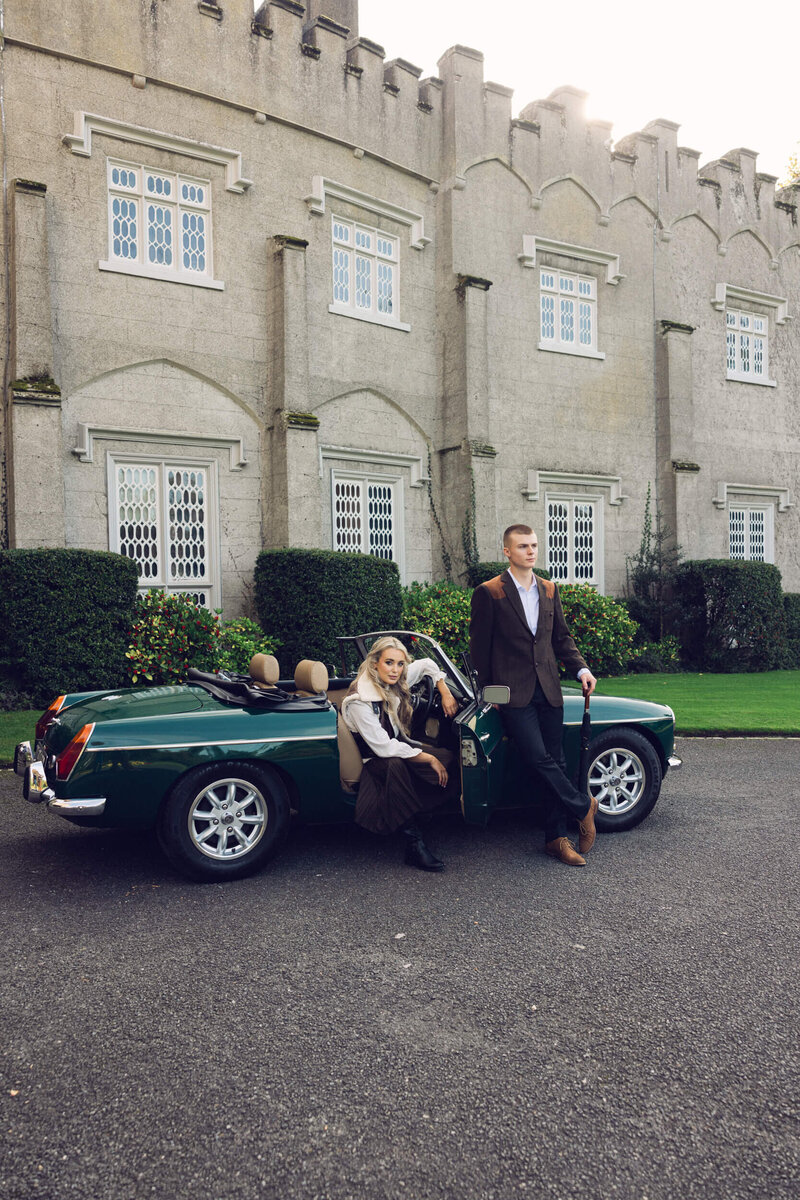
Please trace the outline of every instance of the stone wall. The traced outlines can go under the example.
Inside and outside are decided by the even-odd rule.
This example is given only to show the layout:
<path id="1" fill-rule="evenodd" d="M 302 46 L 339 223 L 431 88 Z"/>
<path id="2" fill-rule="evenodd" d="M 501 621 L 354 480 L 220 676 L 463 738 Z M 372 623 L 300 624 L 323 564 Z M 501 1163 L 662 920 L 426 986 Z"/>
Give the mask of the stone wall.
<path id="1" fill-rule="evenodd" d="M 787 588 L 800 590 L 797 378 L 800 253 L 794 188 L 779 193 L 745 148 L 700 167 L 698 152 L 678 145 L 678 126 L 660 119 L 612 146 L 608 123 L 586 121 L 582 92 L 565 87 L 513 115 L 510 89 L 484 80 L 482 54 L 458 45 L 444 53 L 434 79 L 359 34 L 357 1 L 264 4 L 254 15 L 249 0 L 51 3 L 9 0 L 3 53 L 9 217 L 9 345 L 4 402 L 5 536 L 11 545 L 110 545 L 108 464 L 116 453 L 206 458 L 217 476 L 216 593 L 230 615 L 247 605 L 251 564 L 262 545 L 331 546 L 333 534 L 331 471 L 391 479 L 402 497 L 404 577 L 426 579 L 442 573 L 442 543 L 430 510 L 427 475 L 448 548 L 459 568 L 474 493 L 479 556 L 498 558 L 500 530 L 511 521 L 528 520 L 546 540 L 547 497 L 591 498 L 596 505 L 597 583 L 614 594 L 624 586 L 625 559 L 638 545 L 649 483 L 687 556 L 728 555 L 728 505 L 759 503 L 771 512 L 775 556 Z M 212 198 L 213 276 L 201 287 L 109 269 L 108 158 L 208 180 Z M 331 215 L 380 230 L 398 241 L 399 323 L 364 321 L 333 312 Z M 596 354 L 557 353 L 540 347 L 540 277 L 542 267 L 591 279 L 596 293 Z M 756 314 L 768 323 L 769 386 L 726 378 L 726 307 Z"/>

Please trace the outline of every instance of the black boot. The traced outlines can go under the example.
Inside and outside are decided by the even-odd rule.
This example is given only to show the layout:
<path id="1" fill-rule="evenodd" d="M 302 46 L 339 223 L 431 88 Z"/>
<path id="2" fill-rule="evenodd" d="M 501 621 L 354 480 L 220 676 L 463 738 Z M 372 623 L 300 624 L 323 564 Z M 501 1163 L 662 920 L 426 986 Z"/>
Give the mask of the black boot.
<path id="1" fill-rule="evenodd" d="M 406 842 L 405 861 L 407 865 L 415 866 L 422 870 L 434 872 L 440 872 L 444 870 L 444 863 L 433 855 L 424 842 L 421 831 L 416 824 L 412 823 L 403 828 L 402 832 Z"/>

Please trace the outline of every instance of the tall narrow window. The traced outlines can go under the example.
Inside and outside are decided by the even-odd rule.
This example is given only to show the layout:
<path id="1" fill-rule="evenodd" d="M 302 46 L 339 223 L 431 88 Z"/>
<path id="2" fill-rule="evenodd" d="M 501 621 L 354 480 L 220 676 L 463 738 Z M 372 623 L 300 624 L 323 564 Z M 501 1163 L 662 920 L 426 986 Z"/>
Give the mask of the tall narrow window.
<path id="1" fill-rule="evenodd" d="M 596 327 L 596 281 L 592 277 L 576 275 L 552 269 L 542 268 L 540 274 L 540 349 L 554 349 L 576 354 L 596 355 L 597 332 Z"/>
<path id="2" fill-rule="evenodd" d="M 727 309 L 726 314 L 726 373 L 728 378 L 747 382 L 768 383 L 768 325 L 767 318 L 754 313 Z"/>
<path id="3" fill-rule="evenodd" d="M 596 501 L 576 498 L 548 497 L 546 502 L 547 522 L 547 567 L 553 579 L 558 582 L 581 583 L 597 585 L 600 577 L 599 558 L 601 551 L 598 527 L 599 521 L 598 505 Z"/>
<path id="4" fill-rule="evenodd" d="M 402 488 L 398 480 L 351 475 L 333 471 L 332 479 L 333 549 L 341 551 L 360 552 L 402 563 Z"/>
<path id="5" fill-rule="evenodd" d="M 199 604 L 212 605 L 215 582 L 212 529 L 216 516 L 213 475 L 209 465 L 113 460 L 111 466 L 112 549 L 136 562 L 139 568 L 141 588 L 159 587 L 189 595 Z"/>
<path id="6" fill-rule="evenodd" d="M 729 558 L 734 559 L 751 561 L 772 562 L 774 558 L 772 528 L 773 506 L 754 507 L 748 506 L 730 506 L 729 511 Z"/>
<path id="7" fill-rule="evenodd" d="M 108 202 L 109 244 L 108 261 L 100 264 L 103 268 L 180 282 L 220 287 L 212 278 L 211 241 L 211 189 L 208 181 L 157 170 L 145 166 L 108 160 Z"/>
<path id="8" fill-rule="evenodd" d="M 400 324 L 398 306 L 399 272 L 398 239 L 377 229 L 333 216 L 332 221 L 332 253 L 333 301 L 329 311 L 378 323 L 409 328 Z"/>

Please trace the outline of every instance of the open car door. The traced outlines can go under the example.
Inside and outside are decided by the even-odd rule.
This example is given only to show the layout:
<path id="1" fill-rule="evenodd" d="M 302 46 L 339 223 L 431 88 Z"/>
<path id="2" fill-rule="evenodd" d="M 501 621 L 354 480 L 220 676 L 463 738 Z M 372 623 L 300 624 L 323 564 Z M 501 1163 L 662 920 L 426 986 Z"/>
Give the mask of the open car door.
<path id="1" fill-rule="evenodd" d="M 462 810 L 465 822 L 485 827 L 501 797 L 505 764 L 506 743 L 500 714 L 492 704 L 479 703 L 455 719 L 459 735 L 462 790 Z"/>

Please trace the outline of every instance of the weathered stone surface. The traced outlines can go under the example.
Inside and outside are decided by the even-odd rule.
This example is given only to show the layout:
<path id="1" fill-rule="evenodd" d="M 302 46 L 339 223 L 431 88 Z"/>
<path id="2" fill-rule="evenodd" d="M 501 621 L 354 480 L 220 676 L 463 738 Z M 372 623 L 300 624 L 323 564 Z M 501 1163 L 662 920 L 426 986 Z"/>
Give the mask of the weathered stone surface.
<path id="1" fill-rule="evenodd" d="M 763 485 L 774 510 L 774 552 L 787 589 L 800 591 L 800 421 L 797 391 L 800 323 L 800 264 L 794 194 L 758 172 L 755 152 L 740 147 L 701 167 L 699 153 L 678 145 L 678 126 L 662 117 L 611 146 L 609 124 L 584 118 L 584 94 L 570 86 L 512 112 L 510 89 L 484 80 L 481 52 L 454 45 L 439 60 L 439 78 L 419 81 L 411 32 L 407 55 L 385 64 L 383 50 L 359 30 L 356 0 L 265 3 L 254 18 L 252 0 L 225 0 L 213 21 L 195 5 L 8 0 L 4 56 L 8 179 L 20 181 L 11 195 L 8 380 L 47 373 L 61 391 L 61 404 L 24 405 L 9 391 L 1 436 L 10 493 L 3 526 L 12 543 L 109 546 L 108 463 L 115 452 L 214 462 L 219 500 L 215 535 L 220 599 L 230 615 L 247 603 L 248 572 L 261 545 L 332 545 L 331 470 L 380 475 L 380 459 L 403 492 L 405 578 L 429 579 L 441 572 L 442 547 L 430 511 L 426 475 L 457 566 L 474 488 L 479 557 L 496 559 L 502 527 L 519 519 L 535 524 L 544 544 L 547 493 L 597 497 L 602 524 L 602 587 L 617 594 L 624 584 L 625 557 L 638 547 L 648 482 L 652 484 L 687 556 L 728 554 L 728 514 L 715 500 L 723 484 Z M 106 158 L 209 180 L 214 288 L 98 269 L 110 257 Z M 398 238 L 400 328 L 358 320 L 333 312 L 331 215 Z M 595 280 L 599 358 L 540 349 L 540 266 Z M 770 387 L 726 379 L 725 286 L 748 293 L 728 306 L 750 310 L 768 321 Z M 75 114 L 92 113 L 116 124 L 92 131 L 91 152 L 75 143 Z M 126 430 L 126 439 L 98 436 L 92 462 L 77 456 L 83 426 Z M 192 157 L 191 142 L 234 151 L 235 162 Z M 569 477 L 569 484 L 528 489 L 529 472 Z M 220 437 L 243 443 L 248 463 L 236 468 Z M 153 145 L 137 129 L 189 140 Z M 791 503 L 775 502 L 775 489 L 788 489 Z"/>

